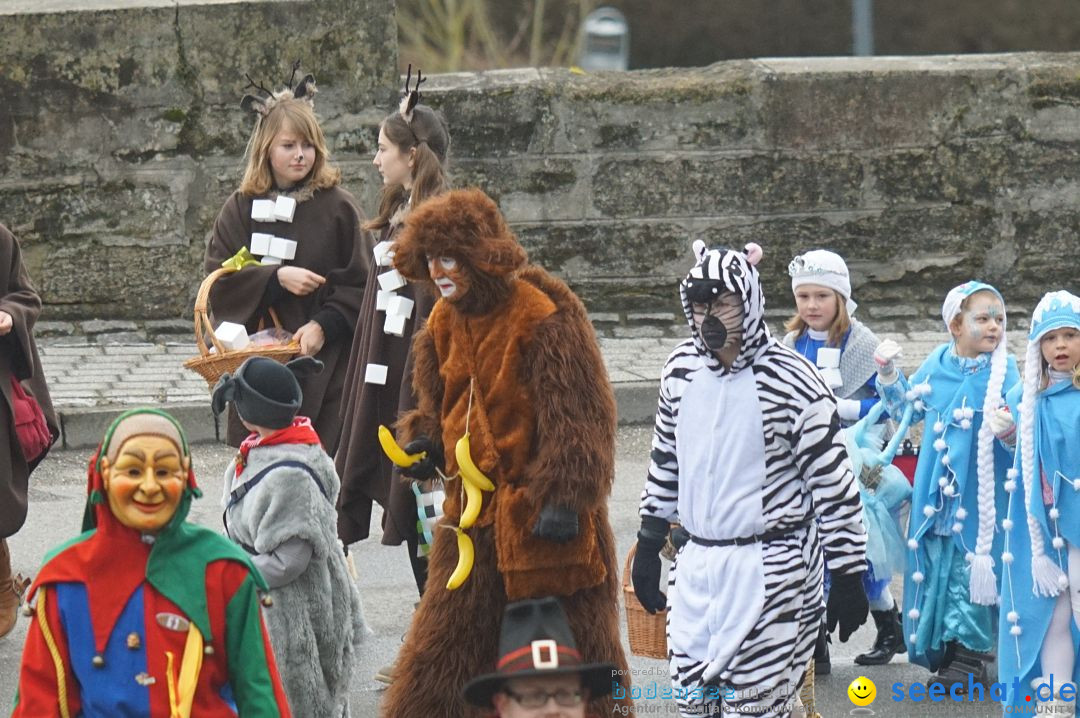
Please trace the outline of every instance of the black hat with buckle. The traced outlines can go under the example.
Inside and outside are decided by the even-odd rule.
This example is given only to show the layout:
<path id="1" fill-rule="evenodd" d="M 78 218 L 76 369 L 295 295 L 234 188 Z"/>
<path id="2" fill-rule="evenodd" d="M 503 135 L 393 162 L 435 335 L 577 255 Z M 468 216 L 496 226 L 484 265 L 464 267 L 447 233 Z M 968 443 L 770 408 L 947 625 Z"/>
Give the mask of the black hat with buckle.
<path id="1" fill-rule="evenodd" d="M 466 684 L 464 691 L 466 700 L 477 707 L 492 708 L 492 695 L 500 691 L 506 681 L 511 679 L 573 674 L 581 675 L 582 686 L 591 699 L 610 693 L 612 679 L 617 669 L 610 663 L 583 664 L 564 611 L 557 599 L 549 597 L 519 601 L 508 604 L 505 609 L 500 634 L 499 658 L 494 672 L 477 677 Z"/>

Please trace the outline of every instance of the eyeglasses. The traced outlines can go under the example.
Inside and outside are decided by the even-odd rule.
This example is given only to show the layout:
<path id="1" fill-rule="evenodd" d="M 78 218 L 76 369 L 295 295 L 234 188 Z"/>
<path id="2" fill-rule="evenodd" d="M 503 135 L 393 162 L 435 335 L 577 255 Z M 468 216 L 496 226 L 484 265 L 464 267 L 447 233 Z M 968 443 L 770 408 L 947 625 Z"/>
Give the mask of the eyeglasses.
<path id="1" fill-rule="evenodd" d="M 561 688 L 550 692 L 541 690 L 519 693 L 506 689 L 502 691 L 524 708 L 541 708 L 553 697 L 557 705 L 564 707 L 573 707 L 581 704 L 584 700 L 583 691 Z"/>

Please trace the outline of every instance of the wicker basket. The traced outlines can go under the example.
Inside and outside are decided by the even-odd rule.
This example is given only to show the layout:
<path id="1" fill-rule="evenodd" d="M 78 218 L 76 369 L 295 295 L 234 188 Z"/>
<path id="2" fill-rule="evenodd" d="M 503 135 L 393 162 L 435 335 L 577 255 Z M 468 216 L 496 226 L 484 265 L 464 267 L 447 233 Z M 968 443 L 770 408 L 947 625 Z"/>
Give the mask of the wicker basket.
<path id="1" fill-rule="evenodd" d="M 630 581 L 632 563 L 637 547 L 636 541 L 626 556 L 623 578 L 623 593 L 625 604 L 630 650 L 633 655 L 667 660 L 666 624 L 667 610 L 659 611 L 655 614 L 650 614 L 640 605 Z"/>
<path id="2" fill-rule="evenodd" d="M 210 290 L 216 280 L 237 270 L 230 268 L 220 268 L 208 275 L 203 281 L 199 289 L 194 306 L 194 329 L 195 339 L 200 355 L 184 362 L 184 366 L 201 375 L 212 389 L 223 374 L 235 371 L 246 359 L 256 356 L 262 356 L 283 363 L 299 354 L 299 343 L 293 342 L 283 345 L 251 346 L 238 350 L 226 351 L 215 335 L 213 326 L 209 318 L 208 301 Z M 270 307 L 268 315 L 276 328 L 283 328 L 275 311 Z M 207 338 L 214 348 L 212 353 L 207 343 Z"/>

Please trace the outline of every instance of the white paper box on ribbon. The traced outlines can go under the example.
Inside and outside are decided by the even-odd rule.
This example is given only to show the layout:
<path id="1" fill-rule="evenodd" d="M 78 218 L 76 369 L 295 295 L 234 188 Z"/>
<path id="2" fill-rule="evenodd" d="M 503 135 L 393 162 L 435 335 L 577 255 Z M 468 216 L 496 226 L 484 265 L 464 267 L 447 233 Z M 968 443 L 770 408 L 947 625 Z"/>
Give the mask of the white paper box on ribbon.
<path id="1" fill-rule="evenodd" d="M 275 202 L 272 200 L 253 200 L 252 207 L 251 218 L 256 221 L 263 222 L 275 222 Z"/>
<path id="2" fill-rule="evenodd" d="M 274 216 L 277 221 L 288 222 L 292 222 L 297 204 L 295 198 L 284 196 L 278 196 L 274 206 Z"/>
<path id="3" fill-rule="evenodd" d="M 385 291 L 393 291 L 405 285 L 406 281 L 402 275 L 395 269 L 378 275 L 378 281 L 381 289 Z"/>
<path id="4" fill-rule="evenodd" d="M 255 255 L 265 255 L 270 253 L 271 242 L 274 238 L 273 235 L 262 233 L 252 233 L 251 238 L 251 253 Z"/>
<path id="5" fill-rule="evenodd" d="M 284 260 L 290 260 L 295 258 L 297 243 L 296 241 L 274 236 L 271 241 L 268 254 L 273 257 Z"/>
<path id="6" fill-rule="evenodd" d="M 394 292 L 391 291 L 377 290 L 376 301 L 376 311 L 385 311 L 391 299 L 396 296 Z"/>
<path id="7" fill-rule="evenodd" d="M 262 257 L 261 262 L 262 265 L 280 265 L 283 261 L 279 258 L 270 256 Z"/>
<path id="8" fill-rule="evenodd" d="M 394 254 L 391 248 L 392 242 L 388 240 L 383 240 L 375 245 L 373 252 L 375 261 L 378 266 L 391 266 Z"/>
<path id="9" fill-rule="evenodd" d="M 365 374 L 365 383 L 370 383 L 374 384 L 385 385 L 387 377 L 388 369 L 387 365 L 375 364 L 367 364 Z"/>
<path id="10" fill-rule="evenodd" d="M 406 296 L 394 295 L 388 303 L 386 310 L 388 315 L 400 316 L 406 319 L 411 318 L 414 306 L 414 301 Z"/>
<path id="11" fill-rule="evenodd" d="M 405 324 L 407 320 L 405 316 L 393 314 L 388 311 L 384 323 L 384 333 L 403 337 Z"/>
<path id="12" fill-rule="evenodd" d="M 229 322 L 222 322 L 214 332 L 215 336 L 226 350 L 237 350 L 242 349 L 248 346 L 250 342 L 245 326 L 241 324 Z"/>

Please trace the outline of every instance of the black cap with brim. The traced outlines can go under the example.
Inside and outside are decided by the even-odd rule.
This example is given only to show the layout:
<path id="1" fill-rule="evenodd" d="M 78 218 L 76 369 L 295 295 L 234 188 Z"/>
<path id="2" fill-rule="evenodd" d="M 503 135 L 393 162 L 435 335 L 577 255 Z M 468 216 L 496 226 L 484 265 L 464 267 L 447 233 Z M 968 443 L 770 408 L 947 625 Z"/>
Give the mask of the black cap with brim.
<path id="1" fill-rule="evenodd" d="M 531 669 L 512 673 L 498 672 L 482 675 L 468 682 L 464 690 L 466 700 L 473 705 L 484 708 L 493 708 L 492 697 L 501 690 L 505 683 L 510 679 L 580 674 L 582 682 L 582 687 L 587 693 L 590 700 L 610 694 L 612 687 L 612 681 L 618 669 L 612 664 L 586 664 L 552 669 Z"/>
<path id="2" fill-rule="evenodd" d="M 515 601 L 506 606 L 500 630 L 499 657 L 496 664 L 496 671 L 473 679 L 464 688 L 466 701 L 483 708 L 492 708 L 492 696 L 501 690 L 506 681 L 513 679 L 580 674 L 583 688 L 591 699 L 610 693 L 612 679 L 616 672 L 615 665 L 608 663 L 583 664 L 563 608 L 555 597 Z"/>

